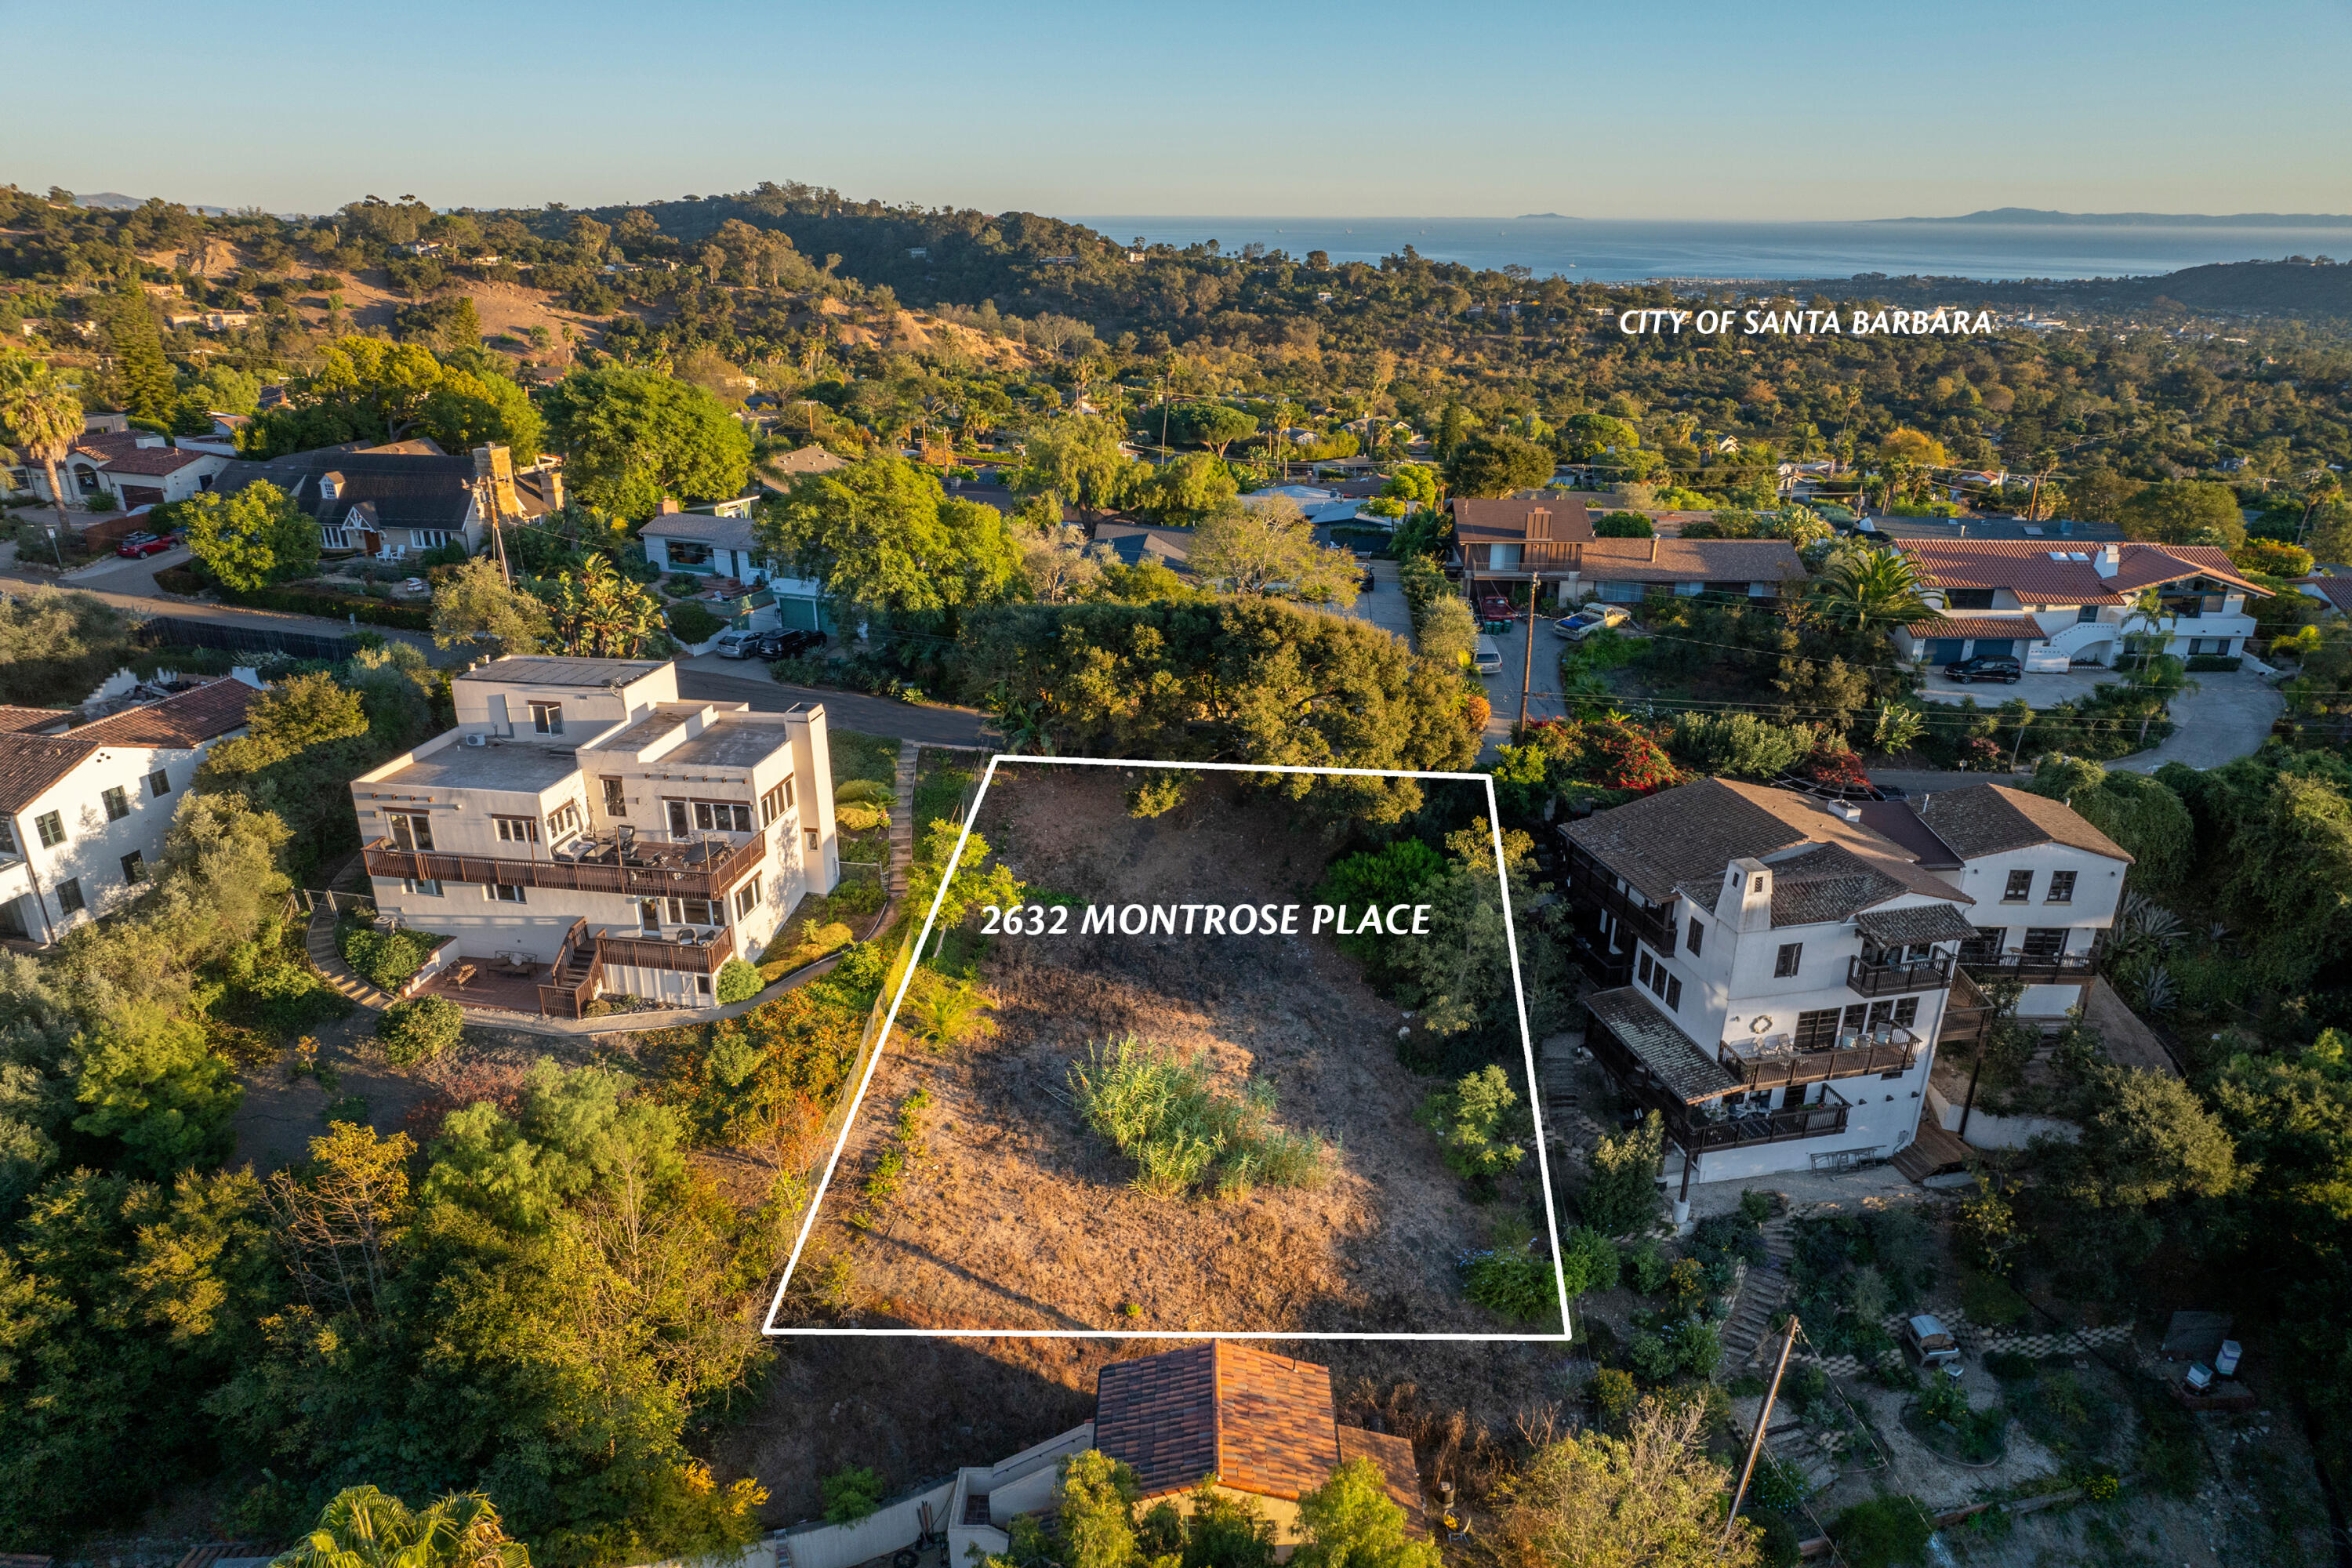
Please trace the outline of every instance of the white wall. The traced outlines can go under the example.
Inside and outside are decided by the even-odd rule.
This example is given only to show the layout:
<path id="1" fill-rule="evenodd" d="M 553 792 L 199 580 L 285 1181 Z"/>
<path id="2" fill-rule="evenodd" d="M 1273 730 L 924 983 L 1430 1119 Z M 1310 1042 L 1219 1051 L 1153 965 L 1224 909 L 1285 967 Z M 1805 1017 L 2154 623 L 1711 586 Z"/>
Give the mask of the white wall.
<path id="1" fill-rule="evenodd" d="M 106 747 L 91 755 L 16 814 L 13 822 L 19 848 L 40 884 L 41 899 L 55 935 L 110 910 L 139 890 L 124 879 L 121 858 L 137 851 L 151 879 L 158 868 L 170 823 L 212 742 L 194 748 Z M 86 910 L 68 917 L 58 905 L 58 885 L 68 879 L 79 879 Z M 56 811 L 66 837 L 62 845 L 43 847 L 36 825 L 41 815 Z M 104 789 L 122 787 L 130 813 L 120 820 L 109 820 L 101 802 Z M 161 797 L 152 795 L 146 777 L 160 769 L 167 773 L 172 792 Z M 37 913 L 27 904 L 27 927 L 36 941 L 44 937 Z"/>
<path id="2" fill-rule="evenodd" d="M 782 1535 L 778 1563 L 788 1554 L 792 1568 L 846 1568 L 913 1544 L 920 1533 L 921 1507 L 929 1503 L 936 1524 L 941 1524 L 958 1483 L 950 1479 L 922 1492 L 894 1500 L 863 1521 L 848 1525 L 813 1524 L 794 1527 Z M 969 1568 L 960 1563 L 951 1568 Z"/>

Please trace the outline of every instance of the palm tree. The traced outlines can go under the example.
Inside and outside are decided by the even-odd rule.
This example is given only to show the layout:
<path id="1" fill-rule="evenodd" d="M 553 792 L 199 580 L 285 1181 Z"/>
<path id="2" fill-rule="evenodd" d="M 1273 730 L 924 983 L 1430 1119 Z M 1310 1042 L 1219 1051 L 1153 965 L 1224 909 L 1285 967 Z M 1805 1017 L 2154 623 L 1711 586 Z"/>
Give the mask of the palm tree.
<path id="1" fill-rule="evenodd" d="M 1912 562 L 1899 552 L 1864 547 L 1845 548 L 1832 556 L 1807 595 L 1813 614 L 1829 624 L 1858 634 L 1944 618 L 1941 611 L 1922 597 L 1922 584 Z"/>
<path id="2" fill-rule="evenodd" d="M 411 1510 L 401 1500 L 369 1485 L 344 1489 L 323 1508 L 315 1528 L 273 1563 L 273 1568 L 530 1568 L 529 1548 L 507 1536 L 494 1503 L 482 1492 L 449 1494 L 423 1510 Z"/>
<path id="3" fill-rule="evenodd" d="M 0 431 L 6 431 L 9 440 L 42 462 L 61 527 L 69 526 L 58 464 L 84 428 L 87 419 L 80 401 L 47 363 L 32 356 L 13 352 L 0 354 Z"/>

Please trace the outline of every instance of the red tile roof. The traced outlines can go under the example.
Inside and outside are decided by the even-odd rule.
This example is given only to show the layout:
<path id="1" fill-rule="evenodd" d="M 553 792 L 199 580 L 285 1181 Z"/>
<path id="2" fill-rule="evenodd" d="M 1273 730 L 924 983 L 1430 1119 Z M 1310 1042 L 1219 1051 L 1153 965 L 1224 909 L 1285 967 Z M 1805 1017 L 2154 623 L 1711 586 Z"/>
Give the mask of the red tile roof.
<path id="1" fill-rule="evenodd" d="M 1904 628 L 1916 637 L 2045 639 L 2048 635 L 2037 621 L 2027 615 L 1948 615 L 1940 620 L 1912 623 Z"/>
<path id="2" fill-rule="evenodd" d="M 2008 588 L 2028 604 L 2120 604 L 2143 588 L 2202 574 L 2268 596 L 2269 591 L 2247 580 L 2218 547 L 2162 545 L 2136 542 L 2109 545 L 2090 542 L 2004 541 L 1984 540 L 1897 540 L 1897 547 L 1912 557 L 1927 583 L 1943 587 Z M 2099 575 L 2096 559 L 2105 547 L 2118 551 L 2118 570 L 2113 578 Z"/>
<path id="3" fill-rule="evenodd" d="M 0 732 L 16 733 L 34 733 L 53 728 L 61 729 L 70 725 L 73 718 L 73 710 L 7 706 L 0 706 Z"/>
<path id="4" fill-rule="evenodd" d="M 104 466 L 110 474 L 167 475 L 215 455 L 164 447 L 135 449 L 109 458 Z"/>
<path id="5" fill-rule="evenodd" d="M 2352 613 L 2352 578 L 2326 576 L 2305 579 L 2303 585 L 2308 589 L 2315 590 L 2318 597 L 2339 612 Z"/>
<path id="6" fill-rule="evenodd" d="M 1338 1425 L 1328 1367 L 1224 1341 L 1108 1364 L 1098 1374 L 1095 1442 L 1101 1453 L 1130 1466 L 1146 1498 L 1188 1489 L 1213 1474 L 1222 1488 L 1289 1500 L 1322 1486 L 1340 1464 L 1356 1457 L 1370 1459 L 1380 1468 L 1389 1496 L 1406 1510 L 1408 1529 L 1426 1535 L 1418 1474 L 1409 1440 Z"/>
<path id="7" fill-rule="evenodd" d="M 12 813 L 22 809 L 71 772 L 97 748 L 74 739 L 12 733 L 0 735 L 0 812 Z"/>
<path id="8" fill-rule="evenodd" d="M 258 693 L 256 689 L 232 678 L 224 678 L 146 706 L 130 709 L 70 731 L 68 739 L 89 744 L 189 749 L 246 725 L 248 704 Z"/>

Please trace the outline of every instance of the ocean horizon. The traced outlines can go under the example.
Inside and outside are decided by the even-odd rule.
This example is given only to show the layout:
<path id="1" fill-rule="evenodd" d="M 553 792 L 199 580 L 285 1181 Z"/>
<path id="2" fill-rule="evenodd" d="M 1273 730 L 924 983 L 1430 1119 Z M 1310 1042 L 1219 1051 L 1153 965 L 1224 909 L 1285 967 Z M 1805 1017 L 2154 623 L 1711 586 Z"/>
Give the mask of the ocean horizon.
<path id="1" fill-rule="evenodd" d="M 1424 258 L 1486 269 L 1525 265 L 1537 275 L 1609 281 L 1847 279 L 1862 273 L 1942 276 L 1985 281 L 2144 276 L 2213 263 L 2304 257 L 2352 257 L 2352 219 L 2321 225 L 2076 221 L 2045 216 L 2024 222 L 1903 218 L 1858 222 L 1767 222 L 1584 219 L 1557 216 L 1503 218 L 1314 218 L 1064 215 L 1117 239 L 1188 246 L 1214 239 L 1228 252 L 1254 243 L 1299 258 L 1320 248 L 1336 262 L 1372 262 L 1410 247 Z"/>

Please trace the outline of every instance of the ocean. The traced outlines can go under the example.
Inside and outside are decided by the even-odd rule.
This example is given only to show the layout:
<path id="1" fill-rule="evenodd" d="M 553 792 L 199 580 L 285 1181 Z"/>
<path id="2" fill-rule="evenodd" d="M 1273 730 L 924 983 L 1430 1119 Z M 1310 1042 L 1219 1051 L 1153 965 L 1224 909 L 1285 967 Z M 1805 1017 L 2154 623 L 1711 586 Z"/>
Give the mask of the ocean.
<path id="1" fill-rule="evenodd" d="M 2336 226 L 2169 226 L 2159 223 L 1923 221 L 1760 223 L 1532 218 L 1242 218 L 1116 216 L 1067 217 L 1118 239 L 1188 245 L 1214 238 L 1229 252 L 1254 242 L 1299 257 L 1322 248 L 1336 261 L 1376 261 L 1410 245 L 1424 257 L 1487 269 L 1524 264 L 1537 274 L 1600 280 L 1843 279 L 1864 273 L 1923 274 L 1988 280 L 2147 275 L 2216 262 L 2322 256 L 2352 258 L 2352 217 Z"/>

